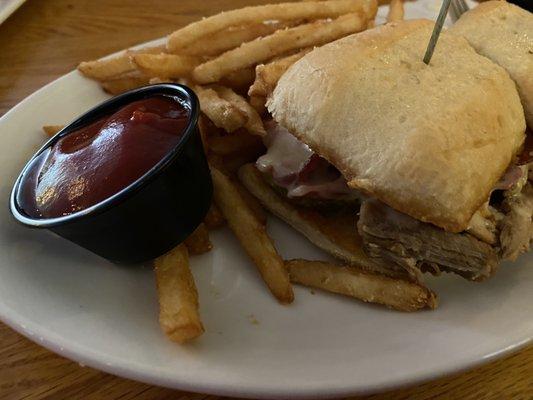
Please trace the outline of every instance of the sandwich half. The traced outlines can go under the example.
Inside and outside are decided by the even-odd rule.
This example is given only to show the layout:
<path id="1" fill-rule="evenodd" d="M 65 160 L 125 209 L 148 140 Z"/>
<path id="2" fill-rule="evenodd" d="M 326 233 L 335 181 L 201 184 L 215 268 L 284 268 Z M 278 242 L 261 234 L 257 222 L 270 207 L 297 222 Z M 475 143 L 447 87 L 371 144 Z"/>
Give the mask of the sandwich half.
<path id="1" fill-rule="evenodd" d="M 482 280 L 492 275 L 502 258 L 513 258 L 528 249 L 532 231 L 531 218 L 533 193 L 528 178 L 527 160 L 521 159 L 526 135 L 524 112 L 514 83 L 504 69 L 476 52 L 462 36 L 442 32 L 430 65 L 421 61 L 434 24 L 423 19 L 389 24 L 342 39 L 311 51 L 292 66 L 281 78 L 266 104 L 272 120 L 267 123 L 266 152 L 254 165 L 245 165 L 240 172 L 240 179 L 264 205 L 318 245 L 343 261 L 393 276 L 406 275 L 419 280 L 422 272 L 450 271 L 472 280 Z"/>
<path id="2" fill-rule="evenodd" d="M 450 30 L 465 37 L 478 53 L 489 58 L 507 70 L 511 77 L 516 83 L 521 98 L 529 128 L 533 130 L 533 13 L 508 2 L 492 0 L 482 3 L 464 14 Z"/>

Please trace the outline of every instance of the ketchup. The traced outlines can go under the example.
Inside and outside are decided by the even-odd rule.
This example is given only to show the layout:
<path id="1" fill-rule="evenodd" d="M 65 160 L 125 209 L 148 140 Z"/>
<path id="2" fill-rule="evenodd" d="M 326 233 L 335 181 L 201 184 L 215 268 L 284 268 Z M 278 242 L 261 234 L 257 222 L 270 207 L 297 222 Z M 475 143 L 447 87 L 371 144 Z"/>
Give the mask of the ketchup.
<path id="1" fill-rule="evenodd" d="M 87 208 L 100 202 L 119 192 L 141 177 L 159 162 L 177 145 L 187 124 L 190 113 L 189 107 L 173 97 L 156 96 L 131 103 L 116 112 L 65 136 L 38 156 L 32 163 L 22 181 L 18 199 L 19 206 L 32 218 L 52 218 L 68 215 Z"/>

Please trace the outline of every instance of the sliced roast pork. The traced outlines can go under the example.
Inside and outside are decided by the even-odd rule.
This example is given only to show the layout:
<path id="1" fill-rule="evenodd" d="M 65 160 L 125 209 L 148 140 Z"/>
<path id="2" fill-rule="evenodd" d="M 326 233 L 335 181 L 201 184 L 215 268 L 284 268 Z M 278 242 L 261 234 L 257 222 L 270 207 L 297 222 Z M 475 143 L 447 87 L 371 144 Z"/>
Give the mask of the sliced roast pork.
<path id="1" fill-rule="evenodd" d="M 472 280 L 482 280 L 490 276 L 496 268 L 498 261 L 497 249 L 467 233 L 451 233 L 429 224 L 424 223 L 397 211 L 376 200 L 372 199 L 364 202 L 361 207 L 359 220 L 357 225 L 359 233 L 363 238 L 365 249 L 370 255 L 400 265 L 415 275 L 418 270 L 434 272 L 444 271 L 453 272 Z"/>
<path id="2" fill-rule="evenodd" d="M 499 226 L 501 230 L 500 239 L 503 259 L 515 260 L 519 255 L 528 251 L 533 237 L 533 226 L 532 222 L 533 208 L 533 189 L 532 185 L 528 183 L 521 192 L 514 196 L 510 196 L 505 199 L 503 205 L 507 211 Z"/>
<path id="3" fill-rule="evenodd" d="M 526 146 L 526 158 L 523 153 L 519 158 L 519 160 L 528 162 L 525 164 L 511 166 L 494 189 L 491 200 L 494 206 L 498 208 L 497 228 L 499 233 L 499 244 L 501 251 L 501 256 L 503 259 L 514 260 L 521 254 L 529 250 L 533 232 L 533 188 L 530 181 L 531 158 Z"/>

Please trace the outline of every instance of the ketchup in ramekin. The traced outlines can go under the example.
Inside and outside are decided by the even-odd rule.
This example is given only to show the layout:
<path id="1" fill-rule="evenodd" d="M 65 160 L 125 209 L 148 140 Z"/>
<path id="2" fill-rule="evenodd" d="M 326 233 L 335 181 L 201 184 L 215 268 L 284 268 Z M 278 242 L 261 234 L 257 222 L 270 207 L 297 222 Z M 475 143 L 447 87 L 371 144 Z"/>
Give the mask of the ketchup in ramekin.
<path id="1" fill-rule="evenodd" d="M 139 100 L 125 106 L 109 116 L 105 116 L 85 127 L 79 129 L 63 137 L 52 146 L 41 153 L 33 162 L 21 185 L 20 195 L 18 201 L 21 207 L 29 216 L 37 218 L 55 218 L 71 214 L 94 205 L 110 197 L 134 182 L 152 168 L 177 145 L 186 127 L 190 112 L 189 108 L 177 99 L 167 96 L 155 96 L 150 98 Z"/>
<path id="2" fill-rule="evenodd" d="M 189 236 L 204 218 L 211 204 L 212 186 L 209 169 L 197 126 L 199 111 L 198 100 L 192 90 L 184 86 L 175 84 L 159 84 L 136 89 L 108 100 L 78 118 L 46 143 L 30 160 L 16 180 L 11 196 L 10 209 L 15 218 L 24 225 L 35 228 L 45 228 L 111 261 L 119 263 L 138 263 L 152 259 L 166 252 Z"/>

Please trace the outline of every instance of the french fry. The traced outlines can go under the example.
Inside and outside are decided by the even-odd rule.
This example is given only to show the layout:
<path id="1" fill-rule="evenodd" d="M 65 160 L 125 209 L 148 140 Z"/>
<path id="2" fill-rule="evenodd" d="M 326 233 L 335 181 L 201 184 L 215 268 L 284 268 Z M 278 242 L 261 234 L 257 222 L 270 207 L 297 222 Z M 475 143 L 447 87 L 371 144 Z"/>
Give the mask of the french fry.
<path id="1" fill-rule="evenodd" d="M 225 156 L 221 157 L 221 161 L 222 169 L 230 175 L 235 175 L 243 165 L 250 163 L 255 162 L 260 155 L 264 154 L 264 151 L 259 153 L 248 152 L 238 153 L 237 155 L 233 155 Z"/>
<path id="2" fill-rule="evenodd" d="M 273 295 L 282 303 L 291 303 L 294 297 L 292 288 L 287 271 L 284 266 L 283 261 L 277 252 L 272 241 L 266 232 L 266 228 L 258 219 L 243 199 L 238 190 L 229 178 L 214 167 L 211 167 L 215 201 L 228 222 L 229 226 L 237 237 L 243 247 L 254 262 Z"/>
<path id="3" fill-rule="evenodd" d="M 188 74 L 203 60 L 199 57 L 179 55 L 169 54 L 136 54 L 131 56 L 134 65 L 144 74 L 149 77 L 170 77 L 170 78 L 183 76 Z"/>
<path id="4" fill-rule="evenodd" d="M 194 90 L 200 101 L 200 106 L 201 110 L 213 123 L 216 126 L 223 129 L 228 132 L 232 132 L 244 126 L 247 121 L 245 114 L 236 106 L 219 96 L 216 91 L 210 88 L 206 88 L 199 86 L 195 86 Z"/>
<path id="5" fill-rule="evenodd" d="M 200 114 L 198 121 L 198 129 L 202 143 L 203 147 L 204 153 L 207 153 L 209 148 L 209 131 L 207 122 L 207 118 L 204 114 Z"/>
<path id="6" fill-rule="evenodd" d="M 113 58 L 109 58 L 101 60 L 82 62 L 78 65 L 78 70 L 86 77 L 101 81 L 112 79 L 119 75 L 130 72 L 135 71 L 135 66 L 132 62 L 129 55 L 124 53 L 119 56 Z"/>
<path id="7" fill-rule="evenodd" d="M 255 72 L 252 67 L 248 67 L 237 71 L 233 71 L 221 79 L 220 84 L 231 88 L 236 91 L 246 93 L 250 85 L 254 82 L 255 76 Z"/>
<path id="8" fill-rule="evenodd" d="M 196 255 L 202 254 L 210 251 L 213 247 L 209 237 L 209 233 L 205 224 L 201 223 L 197 228 L 184 242 L 185 246 L 187 247 L 189 254 Z"/>
<path id="9" fill-rule="evenodd" d="M 404 9 L 403 0 L 391 0 L 389 5 L 389 9 L 387 17 L 387 22 L 391 22 L 403 20 L 404 18 Z"/>
<path id="10" fill-rule="evenodd" d="M 219 96 L 229 102 L 239 109 L 246 117 L 246 121 L 244 126 L 250 133 L 261 136 L 267 135 L 261 118 L 254 108 L 241 96 L 237 94 L 231 89 L 226 87 L 219 86 L 215 89 Z"/>
<path id="11" fill-rule="evenodd" d="M 148 46 L 137 49 L 130 49 L 126 50 L 127 55 L 144 54 L 158 54 L 165 53 L 166 51 L 166 45 L 164 44 L 160 44 L 162 45 Z"/>
<path id="12" fill-rule="evenodd" d="M 307 48 L 295 54 L 278 59 L 267 64 L 256 65 L 255 81 L 249 89 L 248 94 L 250 97 L 255 96 L 261 96 L 266 97 L 271 94 L 277 84 L 278 81 L 287 69 L 306 54 L 313 49 Z"/>
<path id="13" fill-rule="evenodd" d="M 437 299 L 435 294 L 428 289 L 416 283 L 405 280 L 391 278 L 362 271 L 355 268 L 335 265 L 327 262 L 297 259 L 286 261 L 286 265 L 292 282 L 356 298 L 365 302 L 381 304 L 393 309 L 403 311 L 415 311 L 427 307 L 433 309 L 437 307 Z"/>
<path id="14" fill-rule="evenodd" d="M 47 125 L 42 127 L 43 130 L 47 136 L 53 136 L 57 133 L 64 128 L 64 125 Z"/>
<path id="15" fill-rule="evenodd" d="M 267 221 L 267 213 L 265 209 L 257 199 L 249 192 L 247 188 L 243 186 L 240 182 L 234 179 L 230 178 L 232 183 L 244 202 L 246 203 L 250 211 L 261 225 L 266 225 Z M 231 166 L 228 168 L 227 162 L 218 162 L 212 158 L 210 158 L 210 165 L 218 165 L 214 168 L 216 168 L 220 171 L 225 175 L 229 177 L 233 177 L 236 173 L 240 167 L 235 167 Z"/>
<path id="16" fill-rule="evenodd" d="M 135 64 L 131 61 L 131 56 L 138 54 L 151 54 L 155 52 L 159 53 L 165 48 L 161 46 L 155 46 L 153 47 L 147 47 L 136 50 L 128 50 L 115 57 L 92 61 L 82 62 L 78 65 L 78 70 L 84 75 L 89 78 L 101 81 L 109 80 L 136 70 Z"/>
<path id="17" fill-rule="evenodd" d="M 284 28 L 291 24 L 276 22 L 269 22 L 265 23 L 261 22 L 236 26 L 231 26 L 226 29 L 201 38 L 190 45 L 179 49 L 179 54 L 198 56 L 216 56 L 226 51 L 239 46 L 243 43 L 272 33 L 279 29 Z"/>
<path id="18" fill-rule="evenodd" d="M 113 95 L 122 93 L 132 89 L 146 85 L 149 81 L 148 77 L 137 75 L 139 76 L 130 76 L 122 78 L 105 81 L 101 83 L 103 89 L 108 93 Z"/>
<path id="19" fill-rule="evenodd" d="M 332 21 L 318 21 L 283 30 L 277 31 L 271 35 L 248 42 L 233 50 L 227 52 L 214 59 L 199 65 L 193 71 L 193 78 L 201 84 L 216 82 L 229 73 L 270 59 L 276 56 L 296 49 L 319 45 L 335 40 L 346 35 L 366 29 L 367 22 L 374 17 L 377 7 L 375 0 L 373 0 L 373 9 L 365 12 L 344 15 Z"/>
<path id="20" fill-rule="evenodd" d="M 166 254 L 157 258 L 154 262 L 159 303 L 159 322 L 162 329 L 169 339 L 179 343 L 183 343 L 199 336 L 205 331 L 199 315 L 198 295 L 194 280 L 189 267 L 187 247 L 181 244 Z"/>
<path id="21" fill-rule="evenodd" d="M 213 230 L 221 227 L 225 225 L 226 221 L 224 217 L 216 205 L 213 203 L 210 208 L 204 220 L 204 224 L 209 230 Z"/>
<path id="22" fill-rule="evenodd" d="M 333 18 L 349 13 L 362 13 L 367 12 L 370 0 L 331 0 L 312 2 L 271 4 L 262 6 L 248 7 L 220 13 L 193 23 L 172 33 L 169 37 L 167 47 L 170 53 L 179 53 L 180 49 L 191 45 L 200 39 L 233 26 L 253 24 L 265 21 L 286 21 L 303 19 L 307 20 Z"/>
<path id="23" fill-rule="evenodd" d="M 264 146 L 256 135 L 253 136 L 243 130 L 239 130 L 230 135 L 225 135 L 224 139 L 218 134 L 210 137 L 211 145 L 213 140 L 215 141 L 215 152 L 211 149 L 208 154 L 209 162 L 216 167 L 231 176 L 235 175 L 240 168 L 245 164 L 252 163 L 256 161 L 258 157 L 264 154 L 265 150 Z M 225 137 L 231 137 L 235 135 L 239 137 L 244 137 L 244 135 L 255 138 L 256 142 L 252 144 L 250 140 L 250 145 L 246 147 L 234 144 L 234 139 L 230 139 L 226 142 Z M 217 151 L 220 153 L 225 153 L 224 155 L 215 153 Z M 229 152 L 231 150 L 238 150 L 238 151 Z M 245 141 L 249 141 L 248 137 Z"/>
<path id="24" fill-rule="evenodd" d="M 239 130 L 230 135 L 218 136 L 213 136 L 209 138 L 209 149 L 214 153 L 222 156 L 233 155 L 237 153 L 244 153 L 251 150 L 252 152 L 256 153 L 264 148 L 261 138 L 255 135 L 251 135 L 245 131 Z"/>
<path id="25" fill-rule="evenodd" d="M 151 84 L 170 83 L 175 83 L 176 81 L 170 78 L 164 77 L 166 78 L 160 77 L 152 77 L 154 78 L 150 78 L 148 83 Z"/>
<path id="26" fill-rule="evenodd" d="M 236 181 L 232 181 L 242 198 L 253 213 L 257 219 L 262 225 L 266 225 L 267 221 L 267 213 L 261 204 L 256 197 L 251 194 L 240 182 Z"/>
<path id="27" fill-rule="evenodd" d="M 257 96 L 253 95 L 249 97 L 249 103 L 256 111 L 260 116 L 265 115 L 267 111 L 266 106 L 266 98 L 263 96 Z"/>

